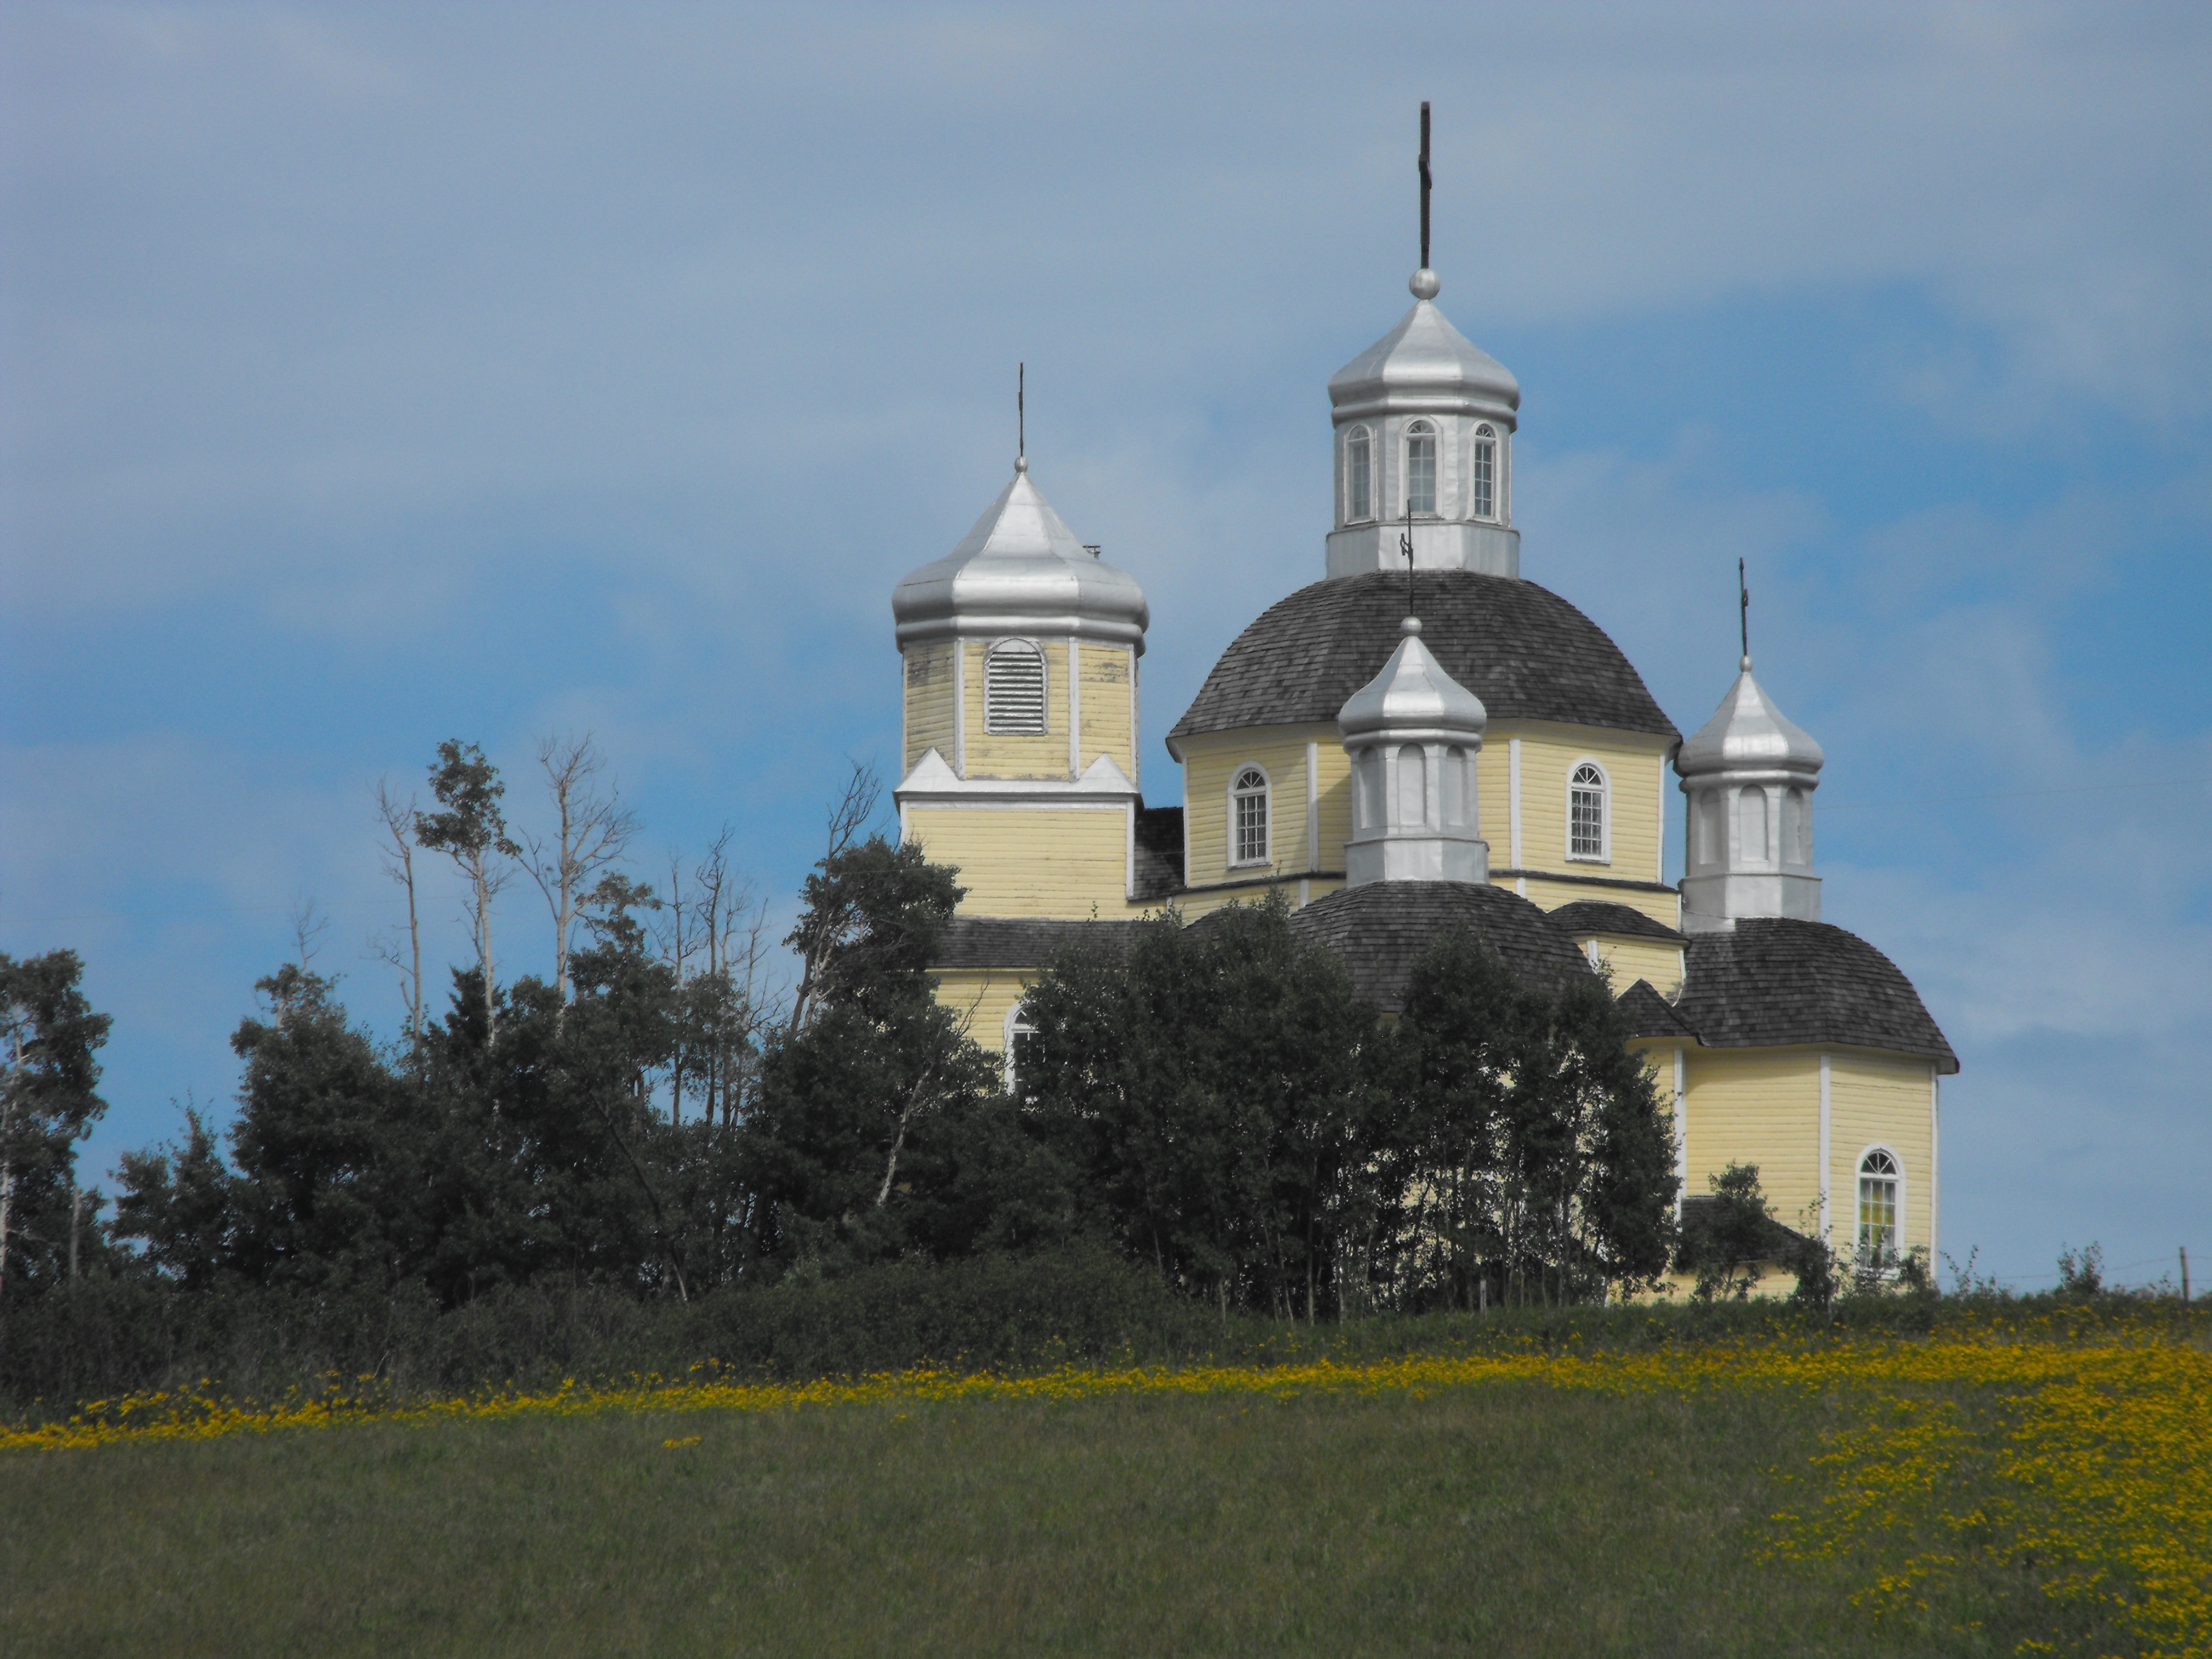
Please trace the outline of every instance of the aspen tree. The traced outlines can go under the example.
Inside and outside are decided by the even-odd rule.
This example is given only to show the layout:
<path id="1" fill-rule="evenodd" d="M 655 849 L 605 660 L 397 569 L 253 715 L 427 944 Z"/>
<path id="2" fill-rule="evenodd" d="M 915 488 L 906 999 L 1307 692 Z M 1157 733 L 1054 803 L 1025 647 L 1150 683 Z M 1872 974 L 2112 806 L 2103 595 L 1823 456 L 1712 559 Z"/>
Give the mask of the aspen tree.
<path id="1" fill-rule="evenodd" d="M 449 738 L 439 746 L 439 763 L 429 770 L 432 794 L 445 811 L 431 814 L 416 813 L 413 824 L 417 846 L 447 854 L 468 882 L 482 983 L 486 1043 L 489 1043 L 495 1028 L 495 989 L 491 936 L 492 903 L 512 874 L 499 860 L 520 858 L 522 850 L 509 835 L 500 805 L 506 787 L 478 745 Z"/>
<path id="2" fill-rule="evenodd" d="M 606 764 L 589 733 L 580 737 L 545 737 L 536 750 L 556 820 L 556 833 L 550 843 L 526 832 L 522 838 L 524 865 L 546 899 L 555 927 L 555 988 L 561 1002 L 568 1002 L 571 989 L 569 965 L 575 927 L 598 874 L 621 860 L 638 829 L 635 815 L 621 805 L 617 790 L 599 786 Z"/>
<path id="3" fill-rule="evenodd" d="M 374 800 L 386 839 L 379 849 L 386 874 L 404 889 L 407 905 L 406 936 L 404 945 L 386 935 L 372 943 L 372 953 L 399 972 L 410 1042 L 422 1041 L 424 1016 L 417 889 L 412 856 L 415 848 L 414 827 L 419 817 L 416 799 L 410 793 L 403 804 L 388 781 L 380 779 L 375 787 Z"/>

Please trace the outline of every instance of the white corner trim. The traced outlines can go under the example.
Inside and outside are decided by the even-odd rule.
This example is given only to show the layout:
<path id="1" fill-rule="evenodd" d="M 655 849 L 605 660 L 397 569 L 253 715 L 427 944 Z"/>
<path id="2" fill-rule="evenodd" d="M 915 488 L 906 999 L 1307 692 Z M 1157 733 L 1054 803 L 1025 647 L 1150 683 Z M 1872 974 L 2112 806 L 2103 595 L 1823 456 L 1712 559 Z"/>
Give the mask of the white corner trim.
<path id="1" fill-rule="evenodd" d="M 1663 753 L 1657 759 L 1659 782 L 1657 799 L 1655 866 L 1653 879 L 1662 885 L 1665 882 L 1666 853 L 1666 837 L 1665 828 L 1668 816 L 1667 784 L 1668 767 L 1666 757 Z"/>
<path id="2" fill-rule="evenodd" d="M 1683 1200 L 1686 1194 L 1689 1164 L 1687 1143 L 1686 1060 L 1685 1049 L 1678 1047 L 1673 1050 L 1673 1113 L 1676 1149 L 1675 1158 L 1676 1192 L 1674 1209 L 1677 1224 L 1680 1219 Z"/>
<path id="3" fill-rule="evenodd" d="M 1068 726 L 1068 772 L 1071 778 L 1079 776 L 1081 772 L 1080 642 L 1078 636 L 1069 635 L 1066 645 Z"/>
<path id="4" fill-rule="evenodd" d="M 1938 1258 L 1939 1243 L 1937 1228 L 1940 1217 L 1939 1157 L 1941 1077 L 1935 1063 L 1930 1061 L 1930 1157 L 1928 1202 L 1929 1212 L 1929 1261 L 1931 1271 Z"/>
<path id="5" fill-rule="evenodd" d="M 1825 1052 L 1820 1057 L 1818 1136 L 1819 1178 L 1816 1190 L 1820 1238 L 1832 1246 L 1832 1056 Z"/>
<path id="6" fill-rule="evenodd" d="M 1510 862 L 1516 869 L 1523 867 L 1522 814 L 1522 739 L 1516 736 L 1508 739 L 1508 774 Z M 1521 893 L 1525 896 L 1525 881 L 1520 884 Z"/>
<path id="7" fill-rule="evenodd" d="M 1318 818 L 1318 741 L 1309 741 L 1305 747 L 1305 773 L 1307 865 L 1309 870 L 1320 870 L 1320 829 Z"/>
<path id="8" fill-rule="evenodd" d="M 957 636 L 952 641 L 952 665 L 954 682 L 955 750 L 951 766 L 957 777 L 964 778 L 966 771 L 967 702 L 965 693 L 965 640 Z"/>

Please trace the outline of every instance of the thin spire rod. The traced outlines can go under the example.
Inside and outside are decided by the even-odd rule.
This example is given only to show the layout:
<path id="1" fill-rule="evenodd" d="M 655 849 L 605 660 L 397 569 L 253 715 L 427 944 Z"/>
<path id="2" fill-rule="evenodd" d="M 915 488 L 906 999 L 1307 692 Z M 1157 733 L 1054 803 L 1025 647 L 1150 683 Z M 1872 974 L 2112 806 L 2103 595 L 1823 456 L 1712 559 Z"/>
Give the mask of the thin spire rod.
<path id="1" fill-rule="evenodd" d="M 1748 595 L 1745 573 L 1745 560 L 1739 557 L 1740 638 L 1743 665 L 1747 671 L 1750 662 L 1747 634 Z"/>
<path id="2" fill-rule="evenodd" d="M 1025 362 L 1018 363 L 1018 461 L 1025 462 Z"/>
<path id="3" fill-rule="evenodd" d="M 1431 167 L 1431 104 L 1424 100 L 1420 106 L 1420 147 L 1419 162 L 1420 192 L 1420 268 L 1428 269 L 1431 264 L 1431 197 L 1432 183 Z"/>

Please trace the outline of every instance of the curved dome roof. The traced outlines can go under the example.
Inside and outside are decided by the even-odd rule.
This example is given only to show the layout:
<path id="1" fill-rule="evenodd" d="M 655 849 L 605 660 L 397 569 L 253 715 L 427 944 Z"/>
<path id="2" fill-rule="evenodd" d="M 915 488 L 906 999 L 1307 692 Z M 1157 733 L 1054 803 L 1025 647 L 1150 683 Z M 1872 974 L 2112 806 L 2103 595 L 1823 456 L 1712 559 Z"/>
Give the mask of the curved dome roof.
<path id="1" fill-rule="evenodd" d="M 1774 770 L 1815 773 L 1824 765 L 1824 755 L 1817 742 L 1780 714 L 1752 675 L 1749 657 L 1745 658 L 1738 678 L 1712 717 L 1680 746 L 1674 766 L 1683 778 L 1729 771 Z"/>
<path id="2" fill-rule="evenodd" d="M 1464 931 L 1496 952 L 1509 969 L 1531 988 L 1553 992 L 1590 975 L 1589 963 L 1567 934 L 1540 907 L 1507 889 L 1486 883 L 1451 881 L 1382 881 L 1334 890 L 1292 912 L 1288 925 L 1295 939 L 1327 948 L 1344 962 L 1358 994 L 1389 1010 L 1401 1010 L 1413 970 L 1425 952 L 1451 932 Z"/>
<path id="3" fill-rule="evenodd" d="M 909 574 L 891 597 L 898 646 L 967 632 L 1073 634 L 1133 645 L 1141 653 L 1150 611 L 1135 579 L 1089 551 L 1036 489 L 1024 466 L 952 552 Z"/>
<path id="4" fill-rule="evenodd" d="M 1382 733 L 1413 735 L 1432 732 L 1471 737 L 1479 743 L 1486 724 L 1486 711 L 1479 698 L 1453 680 L 1421 641 L 1423 625 L 1410 616 L 1401 623 L 1401 642 L 1380 673 L 1345 703 L 1338 716 L 1339 731 L 1346 740 Z"/>
<path id="5" fill-rule="evenodd" d="M 1680 733 L 1653 699 L 1640 676 L 1607 635 L 1566 600 L 1531 581 L 1459 569 L 1415 572 L 1410 607 L 1423 619 L 1422 641 L 1445 672 L 1479 698 L 1491 720 L 1541 720 L 1676 738 Z M 1408 580 L 1404 574 L 1382 571 L 1317 581 L 1271 606 L 1230 645 L 1167 739 L 1171 750 L 1187 736 L 1264 726 L 1334 722 L 1350 696 L 1372 679 L 1396 647 L 1408 605 Z"/>
<path id="6" fill-rule="evenodd" d="M 1509 370 L 1462 335 L 1431 302 L 1421 298 L 1389 332 L 1338 371 L 1328 385 L 1337 423 L 1385 413 L 1486 415 L 1513 424 L 1520 399 L 1517 380 Z"/>

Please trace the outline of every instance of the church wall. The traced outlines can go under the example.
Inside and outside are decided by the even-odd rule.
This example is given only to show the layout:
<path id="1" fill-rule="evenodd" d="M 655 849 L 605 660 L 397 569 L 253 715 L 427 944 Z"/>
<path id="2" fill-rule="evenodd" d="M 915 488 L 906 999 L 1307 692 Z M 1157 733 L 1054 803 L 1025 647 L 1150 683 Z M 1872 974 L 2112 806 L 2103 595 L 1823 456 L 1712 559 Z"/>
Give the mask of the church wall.
<path id="1" fill-rule="evenodd" d="M 1066 778 L 1072 775 L 1069 763 L 1067 660 L 1069 641 L 1065 638 L 1035 638 L 1046 663 L 1047 732 L 1041 734 L 994 734 L 988 732 L 983 666 L 992 639 L 962 641 L 966 731 L 966 767 L 963 775 L 971 778 Z"/>
<path id="2" fill-rule="evenodd" d="M 1484 751 L 1498 750 L 1496 760 L 1507 760 L 1510 739 L 1520 738 L 1521 849 L 1517 867 L 1646 883 L 1663 880 L 1659 856 L 1664 811 L 1662 763 L 1668 742 L 1657 737 L 1551 723 L 1503 721 L 1492 728 Z M 1567 858 L 1567 793 L 1573 767 L 1584 758 L 1595 760 L 1607 775 L 1610 790 L 1609 856 L 1604 862 Z M 1510 822 L 1504 839 L 1492 841 L 1492 868 L 1505 868 L 1511 861 Z M 1510 780 L 1500 778 L 1500 793 L 1510 793 Z M 1487 792 L 1492 775 L 1483 773 L 1481 784 Z M 1485 830 L 1492 820 L 1486 801 Z"/>
<path id="3" fill-rule="evenodd" d="M 1079 710 L 1081 737 L 1079 773 L 1102 754 L 1109 756 L 1133 783 L 1139 781 L 1133 730 L 1132 684 L 1136 659 L 1129 648 L 1085 643 L 1079 648 L 1080 672 Z"/>
<path id="4" fill-rule="evenodd" d="M 1732 1162 L 1754 1164 L 1759 1167 L 1761 1187 L 1776 1219 L 1790 1227 L 1810 1227 L 1818 1196 L 1820 1091 L 1820 1051 L 1798 1048 L 1709 1049 L 1692 1048 L 1686 1051 L 1687 1113 L 1687 1194 L 1698 1196 L 1710 1192 L 1708 1179 Z"/>
<path id="5" fill-rule="evenodd" d="M 1512 878 L 1497 871 L 1497 854 L 1493 848 L 1493 881 L 1513 888 L 1547 911 L 1576 901 L 1596 899 L 1625 904 L 1670 927 L 1680 927 L 1680 897 L 1674 890 L 1650 890 L 1626 886 L 1607 886 L 1545 878 L 1542 874 Z"/>
<path id="6" fill-rule="evenodd" d="M 1128 811 L 1118 804 L 1109 808 L 1056 807 L 912 806 L 906 812 L 906 835 L 922 847 L 930 861 L 954 865 L 968 893 L 960 908 L 964 914 L 988 916 L 1085 919 L 1127 915 Z"/>
<path id="7" fill-rule="evenodd" d="M 1188 854 L 1185 878 L 1188 886 L 1249 879 L 1273 872 L 1299 873 L 1314 867 L 1342 871 L 1344 842 L 1350 836 L 1349 758 L 1344 752 L 1333 724 L 1263 727 L 1192 738 L 1183 744 Z M 1271 781 L 1269 865 L 1229 867 L 1229 784 L 1245 764 L 1259 764 Z M 1313 744 L 1321 834 L 1319 866 L 1309 863 L 1308 743 Z"/>
<path id="8" fill-rule="evenodd" d="M 935 972 L 937 1001 L 967 1019 L 969 1036 L 981 1047 L 994 1053 L 1003 1052 L 1007 1017 L 1037 975 L 1038 966 L 1022 969 L 941 969 Z"/>
<path id="9" fill-rule="evenodd" d="M 1856 1248 L 1857 1161 L 1870 1144 L 1885 1145 L 1899 1158 L 1903 1171 L 1901 1248 L 1931 1247 L 1932 1146 L 1930 1063 L 1923 1060 L 1856 1050 L 1832 1052 L 1830 1092 L 1830 1161 L 1832 1244 L 1846 1254 Z"/>
<path id="10" fill-rule="evenodd" d="M 1662 941 L 1632 936 L 1598 935 L 1595 937 L 1600 963 L 1611 969 L 1613 992 L 1617 997 L 1640 979 L 1649 981 L 1655 990 L 1671 1000 L 1678 994 L 1684 975 L 1682 947 Z M 1586 946 L 1593 936 L 1577 936 L 1577 944 Z"/>
<path id="11" fill-rule="evenodd" d="M 954 684 L 954 644 L 949 640 L 910 646 L 903 653 L 905 742 L 902 775 L 913 768 L 930 748 L 937 748 L 948 764 L 957 764 Z"/>

